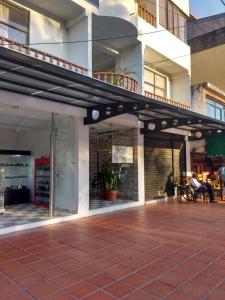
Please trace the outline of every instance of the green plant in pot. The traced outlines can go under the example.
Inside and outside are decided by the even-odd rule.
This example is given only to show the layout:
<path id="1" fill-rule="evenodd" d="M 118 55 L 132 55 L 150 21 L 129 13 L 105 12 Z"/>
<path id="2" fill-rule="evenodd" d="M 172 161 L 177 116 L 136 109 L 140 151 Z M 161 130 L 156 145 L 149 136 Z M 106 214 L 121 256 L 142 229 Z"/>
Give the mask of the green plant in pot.
<path id="1" fill-rule="evenodd" d="M 111 163 L 108 162 L 104 164 L 102 170 L 102 178 L 104 193 L 104 199 L 106 200 L 115 201 L 116 199 L 119 188 L 120 183 L 119 172 L 119 168 L 115 165 Z"/>

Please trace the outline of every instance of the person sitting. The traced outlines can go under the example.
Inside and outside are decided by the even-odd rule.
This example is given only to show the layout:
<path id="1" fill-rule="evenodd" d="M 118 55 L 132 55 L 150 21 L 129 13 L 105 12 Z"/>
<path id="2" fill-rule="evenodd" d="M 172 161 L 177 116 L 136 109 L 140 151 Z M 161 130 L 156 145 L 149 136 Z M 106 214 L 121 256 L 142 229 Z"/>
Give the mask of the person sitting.
<path id="1" fill-rule="evenodd" d="M 214 200 L 214 193 L 212 187 L 210 185 L 206 187 L 207 186 L 202 185 L 198 180 L 197 178 L 197 174 L 193 173 L 192 177 L 189 181 L 190 184 L 192 185 L 196 192 L 196 196 L 199 193 L 203 193 L 203 194 L 207 192 L 209 193 L 210 198 L 210 202 L 212 203 L 216 202 Z"/>
<path id="2" fill-rule="evenodd" d="M 207 177 L 207 179 L 211 180 L 210 181 L 215 183 L 217 181 L 218 175 L 218 174 L 214 168 L 212 168 L 209 173 Z"/>

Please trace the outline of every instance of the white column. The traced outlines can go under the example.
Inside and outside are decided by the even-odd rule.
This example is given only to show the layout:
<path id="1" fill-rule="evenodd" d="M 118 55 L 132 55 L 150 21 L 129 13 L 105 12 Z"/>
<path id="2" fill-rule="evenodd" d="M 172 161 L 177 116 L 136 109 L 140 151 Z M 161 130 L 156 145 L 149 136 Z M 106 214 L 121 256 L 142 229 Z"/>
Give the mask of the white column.
<path id="1" fill-rule="evenodd" d="M 185 140 L 186 154 L 186 168 L 187 166 L 186 174 L 187 176 L 191 176 L 191 156 L 190 145 L 190 141 L 188 141 L 188 136 L 185 136 Z"/>
<path id="2" fill-rule="evenodd" d="M 75 196 L 77 207 L 77 211 L 80 216 L 84 216 L 88 215 L 89 209 L 89 126 L 83 124 L 83 117 L 76 117 L 75 120 Z"/>
<path id="3" fill-rule="evenodd" d="M 138 156 L 138 199 L 139 203 L 144 205 L 145 203 L 145 183 L 144 159 L 144 134 L 141 134 L 140 131 L 140 123 L 142 122 L 139 122 L 137 137 L 137 141 L 138 145 L 137 144 L 138 150 L 137 148 Z"/>

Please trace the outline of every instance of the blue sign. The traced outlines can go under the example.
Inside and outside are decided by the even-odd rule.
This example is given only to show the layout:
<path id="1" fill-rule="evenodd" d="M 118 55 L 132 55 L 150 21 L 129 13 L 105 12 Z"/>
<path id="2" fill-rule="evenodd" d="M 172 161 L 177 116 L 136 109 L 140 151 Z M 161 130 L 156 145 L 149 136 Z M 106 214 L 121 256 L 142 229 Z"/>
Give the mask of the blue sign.
<path id="1" fill-rule="evenodd" d="M 98 7 L 99 7 L 99 0 L 86 0 L 89 2 Z"/>

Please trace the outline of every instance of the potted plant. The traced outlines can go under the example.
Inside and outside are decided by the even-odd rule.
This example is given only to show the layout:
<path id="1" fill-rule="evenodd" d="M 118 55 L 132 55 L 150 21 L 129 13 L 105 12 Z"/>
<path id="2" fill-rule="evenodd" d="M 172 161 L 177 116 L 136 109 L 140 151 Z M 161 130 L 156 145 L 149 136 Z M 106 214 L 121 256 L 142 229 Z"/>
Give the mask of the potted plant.
<path id="1" fill-rule="evenodd" d="M 120 182 L 119 174 L 119 170 L 117 166 L 116 166 L 111 163 L 107 162 L 108 163 L 105 163 L 102 169 L 102 180 L 104 192 L 104 199 L 106 200 L 115 201 L 116 199 L 119 188 Z"/>

